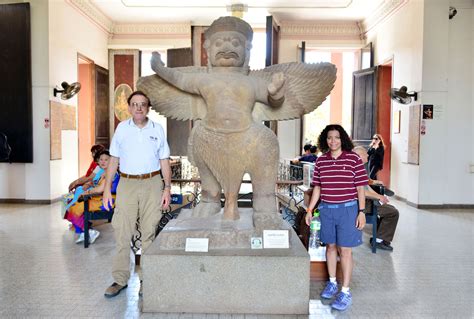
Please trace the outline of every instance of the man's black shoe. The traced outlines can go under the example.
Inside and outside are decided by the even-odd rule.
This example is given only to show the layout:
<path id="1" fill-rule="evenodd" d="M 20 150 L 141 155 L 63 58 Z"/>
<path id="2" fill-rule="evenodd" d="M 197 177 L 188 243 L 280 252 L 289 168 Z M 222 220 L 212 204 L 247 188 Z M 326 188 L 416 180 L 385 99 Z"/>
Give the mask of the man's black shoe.
<path id="1" fill-rule="evenodd" d="M 394 196 L 395 193 L 391 190 L 389 188 L 385 188 L 384 191 L 384 195 L 389 196 L 389 197 Z"/>
<path id="2" fill-rule="evenodd" d="M 375 244 L 377 245 L 375 246 L 379 249 L 390 251 L 393 251 L 393 247 L 391 246 L 389 242 L 384 241 L 380 243 Z"/>

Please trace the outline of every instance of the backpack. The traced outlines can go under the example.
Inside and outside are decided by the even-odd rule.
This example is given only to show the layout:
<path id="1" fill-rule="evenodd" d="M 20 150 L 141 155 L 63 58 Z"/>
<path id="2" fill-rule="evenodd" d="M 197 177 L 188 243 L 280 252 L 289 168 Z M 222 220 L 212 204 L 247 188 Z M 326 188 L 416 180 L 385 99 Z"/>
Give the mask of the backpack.
<path id="1" fill-rule="evenodd" d="M 9 144 L 8 143 L 7 137 L 4 133 L 0 132 L 0 161 L 9 161 L 10 154 L 11 152 L 11 148 Z"/>

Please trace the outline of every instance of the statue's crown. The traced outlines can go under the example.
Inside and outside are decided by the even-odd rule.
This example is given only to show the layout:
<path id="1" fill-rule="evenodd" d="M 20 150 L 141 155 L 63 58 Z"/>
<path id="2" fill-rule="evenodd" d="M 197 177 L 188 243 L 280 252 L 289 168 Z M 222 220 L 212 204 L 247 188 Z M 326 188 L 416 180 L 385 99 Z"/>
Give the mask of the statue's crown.
<path id="1" fill-rule="evenodd" d="M 253 35 L 253 31 L 251 27 L 248 23 L 241 19 L 236 17 L 230 16 L 222 17 L 215 20 L 211 25 L 205 32 L 205 38 L 208 39 L 214 34 L 218 32 L 227 31 L 234 31 L 242 34 L 248 41 L 252 41 Z"/>

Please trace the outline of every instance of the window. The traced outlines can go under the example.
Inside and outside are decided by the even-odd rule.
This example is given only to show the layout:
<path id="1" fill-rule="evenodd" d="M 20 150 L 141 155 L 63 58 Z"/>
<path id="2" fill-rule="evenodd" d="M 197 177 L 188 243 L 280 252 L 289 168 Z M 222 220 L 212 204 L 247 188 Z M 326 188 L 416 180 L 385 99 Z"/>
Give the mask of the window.
<path id="1" fill-rule="evenodd" d="M 150 63 L 153 51 L 160 52 L 162 61 L 166 64 L 167 58 L 167 50 L 148 50 L 146 51 L 141 51 L 141 69 L 140 76 L 146 76 L 156 74 L 151 68 L 151 64 Z M 167 122 L 166 117 L 157 113 L 154 109 L 150 109 L 150 111 L 148 115 L 150 119 L 158 123 L 164 128 L 165 135 L 167 131 Z"/>
<path id="2" fill-rule="evenodd" d="M 331 124 L 341 124 L 347 132 L 351 132 L 352 100 L 352 74 L 356 69 L 357 65 L 356 56 L 356 50 L 333 50 L 329 49 L 325 50 L 307 49 L 305 53 L 305 63 L 329 62 L 335 64 L 338 69 L 338 74 L 342 74 L 342 78 L 337 80 L 335 87 L 330 95 L 317 109 L 303 117 L 303 136 L 302 145 L 309 143 L 316 144 L 319 135 L 326 125 Z"/>

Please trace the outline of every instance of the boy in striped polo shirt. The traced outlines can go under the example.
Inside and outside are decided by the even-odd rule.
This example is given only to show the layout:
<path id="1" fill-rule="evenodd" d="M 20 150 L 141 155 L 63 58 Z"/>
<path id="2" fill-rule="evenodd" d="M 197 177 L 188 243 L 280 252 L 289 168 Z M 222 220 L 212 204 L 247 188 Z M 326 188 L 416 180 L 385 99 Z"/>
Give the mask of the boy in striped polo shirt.
<path id="1" fill-rule="evenodd" d="M 341 125 L 331 124 L 322 131 L 318 139 L 318 148 L 324 153 L 316 161 L 312 183 L 314 187 L 310 203 L 305 218 L 308 226 L 312 218 L 312 213 L 318 201 L 321 200 L 319 207 L 321 222 L 321 241 L 327 244 L 326 256 L 328 272 L 330 279 L 320 297 L 330 299 L 337 296 L 330 307 L 339 310 L 345 310 L 352 304 L 352 298 L 349 288 L 353 268 L 352 247 L 359 246 L 362 242 L 362 230 L 366 222 L 364 213 L 365 205 L 365 195 L 364 186 L 368 185 L 367 173 L 359 156 L 352 151 L 353 143 Z M 342 290 L 337 294 L 338 288 L 336 280 L 337 254 L 339 250 L 343 275 Z"/>

